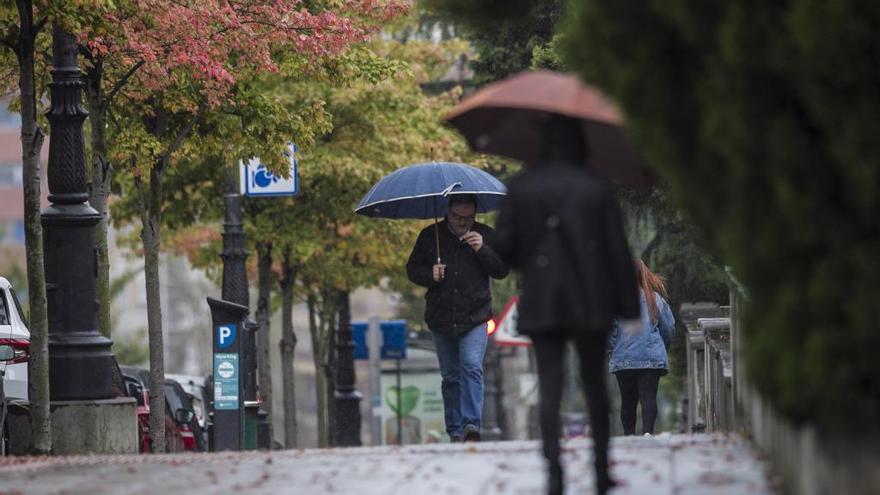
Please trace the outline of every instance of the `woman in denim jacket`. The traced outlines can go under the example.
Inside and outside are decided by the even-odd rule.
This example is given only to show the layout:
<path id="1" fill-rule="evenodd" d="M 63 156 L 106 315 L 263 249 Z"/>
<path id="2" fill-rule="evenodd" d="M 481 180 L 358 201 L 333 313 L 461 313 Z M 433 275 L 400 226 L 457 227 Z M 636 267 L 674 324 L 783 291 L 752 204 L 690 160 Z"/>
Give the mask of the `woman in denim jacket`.
<path id="1" fill-rule="evenodd" d="M 625 435 L 635 435 L 637 405 L 641 404 L 643 433 L 648 436 L 653 433 L 657 412 L 657 393 L 660 376 L 668 373 L 667 349 L 675 332 L 674 318 L 668 304 L 664 298 L 666 291 L 663 278 L 649 270 L 642 260 L 636 258 L 635 262 L 641 301 L 641 321 L 616 322 L 609 338 L 609 371 L 616 375 L 621 397 L 621 419 Z"/>

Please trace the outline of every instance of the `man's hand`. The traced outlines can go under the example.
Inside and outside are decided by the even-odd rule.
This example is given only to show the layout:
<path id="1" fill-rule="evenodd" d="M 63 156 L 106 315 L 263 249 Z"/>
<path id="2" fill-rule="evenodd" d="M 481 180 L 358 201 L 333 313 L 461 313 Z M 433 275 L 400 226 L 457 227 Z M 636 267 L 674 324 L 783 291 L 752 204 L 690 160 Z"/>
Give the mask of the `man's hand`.
<path id="1" fill-rule="evenodd" d="M 476 252 L 483 246 L 483 239 L 480 233 L 474 231 L 470 231 L 464 235 L 461 239 L 465 242 Z"/>
<path id="2" fill-rule="evenodd" d="M 436 282 L 440 282 L 444 278 L 445 274 L 445 270 L 446 264 L 434 264 L 433 267 L 433 280 Z"/>

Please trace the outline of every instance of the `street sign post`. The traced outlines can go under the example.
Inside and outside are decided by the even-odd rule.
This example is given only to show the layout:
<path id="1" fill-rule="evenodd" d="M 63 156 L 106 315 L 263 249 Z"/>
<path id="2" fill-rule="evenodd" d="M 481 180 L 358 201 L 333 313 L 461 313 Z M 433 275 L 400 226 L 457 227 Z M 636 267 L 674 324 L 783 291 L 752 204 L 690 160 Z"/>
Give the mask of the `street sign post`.
<path id="1" fill-rule="evenodd" d="M 298 161 L 296 154 L 298 147 L 294 144 L 290 144 L 285 154 L 289 162 L 289 175 L 286 179 L 269 171 L 261 162 L 259 158 L 253 158 L 246 163 L 243 160 L 240 164 L 240 193 L 246 196 L 256 197 L 265 196 L 289 196 L 298 194 Z"/>
<path id="2" fill-rule="evenodd" d="M 379 322 L 374 318 L 369 322 L 352 322 L 351 326 L 354 345 L 353 355 L 355 360 L 369 360 L 371 365 L 370 385 L 371 389 L 371 409 L 373 416 L 372 435 L 374 443 L 382 434 L 377 428 L 381 428 L 381 422 L 376 425 L 376 417 L 381 411 L 381 399 L 378 389 L 380 360 L 395 360 L 396 364 L 395 368 L 398 390 L 400 390 L 401 368 L 401 361 L 407 357 L 406 332 L 406 320 L 388 320 Z M 398 403 L 396 408 L 397 414 L 397 431 L 401 432 L 402 418 L 400 412 L 402 404 Z M 398 442 L 402 441 L 402 436 L 397 434 Z M 379 346 L 379 352 L 375 351 Z"/>
<path id="3" fill-rule="evenodd" d="M 495 331 L 492 335 L 494 340 L 497 345 L 508 346 L 524 346 L 531 345 L 531 341 L 524 335 L 518 333 L 517 328 L 518 310 L 517 312 L 518 296 L 512 296 L 503 309 L 497 320 Z"/>

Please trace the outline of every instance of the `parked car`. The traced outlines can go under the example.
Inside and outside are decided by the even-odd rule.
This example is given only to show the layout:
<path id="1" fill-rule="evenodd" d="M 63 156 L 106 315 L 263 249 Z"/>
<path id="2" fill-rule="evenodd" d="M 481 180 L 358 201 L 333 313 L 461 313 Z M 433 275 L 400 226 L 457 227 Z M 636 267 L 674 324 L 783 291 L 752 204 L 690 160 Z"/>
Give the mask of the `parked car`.
<path id="1" fill-rule="evenodd" d="M 2 380 L 0 380 L 0 431 L 6 432 L 7 401 L 4 391 L 4 385 Z M 0 345 L 0 363 L 6 363 L 14 359 L 15 355 L 14 349 L 10 346 L 6 345 Z M 0 455 L 6 455 L 7 443 L 5 434 L 0 436 Z M 4 372 L 0 371 L 0 376 L 1 378 Z"/>
<path id="2" fill-rule="evenodd" d="M 166 435 L 165 452 L 202 451 L 206 450 L 197 434 L 200 432 L 192 404 L 182 386 L 174 380 L 166 379 L 164 383 L 164 389 L 166 406 L 165 417 L 165 431 Z M 126 366 L 119 367 L 127 381 L 137 381 L 142 389 L 143 409 L 139 406 L 139 425 L 147 428 L 141 439 L 142 452 L 150 452 L 149 417 L 150 413 L 149 400 L 150 372 L 141 368 Z M 129 396 L 133 393 L 134 387 L 127 387 L 130 391 Z"/>
<path id="3" fill-rule="evenodd" d="M 200 444 L 200 450 L 207 451 L 208 439 L 207 425 L 209 400 L 207 382 L 207 378 L 203 376 L 175 374 L 166 374 L 166 378 L 175 380 L 181 385 L 189 398 L 195 413 L 197 430 L 201 437 Z"/>
<path id="4" fill-rule="evenodd" d="M 7 345 L 13 348 L 14 358 L 8 361 L 0 362 L 0 372 L 4 373 L 4 387 L 6 396 L 11 400 L 28 401 L 28 374 L 27 363 L 29 355 L 30 335 L 22 309 L 11 284 L 6 278 L 0 277 L 0 345 Z"/>
<path id="5" fill-rule="evenodd" d="M 206 445 L 203 441 L 201 433 L 191 401 L 182 386 L 174 379 L 165 379 L 166 414 L 173 419 L 173 435 L 180 438 L 184 451 L 206 451 Z M 166 439 L 169 435 L 168 423 L 166 420 Z"/>
<path id="6" fill-rule="evenodd" d="M 139 378 L 134 374 L 130 373 L 131 368 L 125 368 L 121 367 L 127 395 L 136 399 L 137 405 L 138 436 L 139 450 L 140 453 L 147 453 L 151 452 L 150 422 L 149 423 L 150 410 L 149 405 L 148 390 L 144 388 L 143 384 Z"/>

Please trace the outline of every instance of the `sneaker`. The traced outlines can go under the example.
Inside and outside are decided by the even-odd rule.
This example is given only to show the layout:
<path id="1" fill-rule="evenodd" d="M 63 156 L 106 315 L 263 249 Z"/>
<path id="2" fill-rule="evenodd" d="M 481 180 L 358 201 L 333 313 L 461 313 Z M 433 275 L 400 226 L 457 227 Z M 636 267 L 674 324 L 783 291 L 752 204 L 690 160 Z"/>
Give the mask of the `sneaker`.
<path id="1" fill-rule="evenodd" d="M 647 437 L 648 438 L 652 437 L 652 434 L 650 433 L 644 433 L 643 437 Z"/>
<path id="2" fill-rule="evenodd" d="M 467 442 L 479 442 L 481 437 L 479 429 L 473 425 L 466 425 L 463 431 L 462 437 L 462 441 Z"/>

